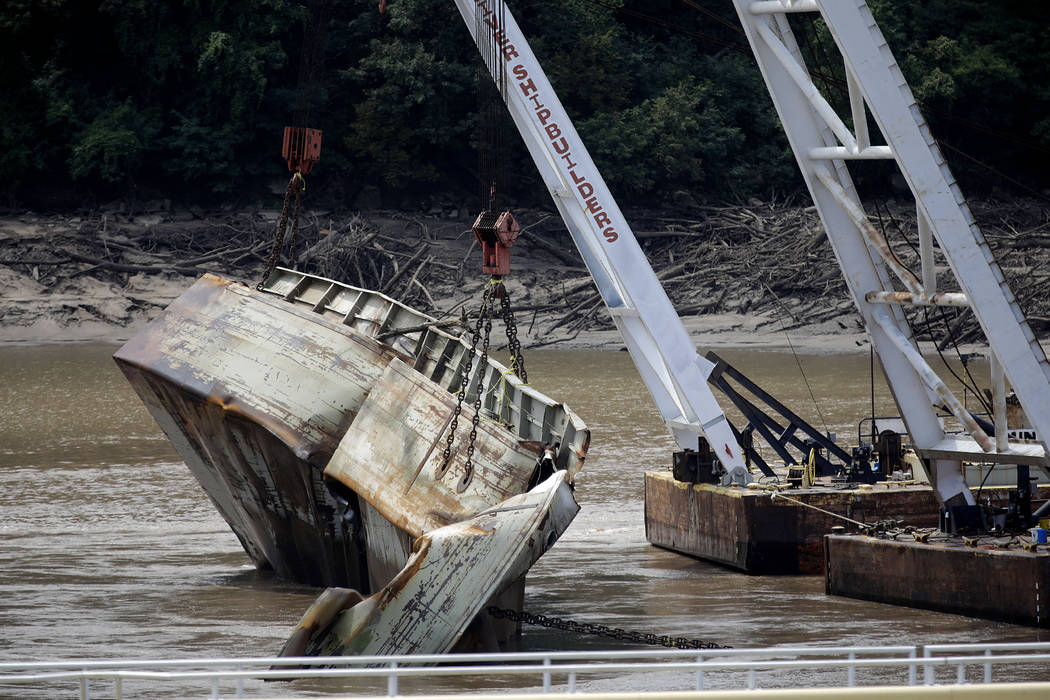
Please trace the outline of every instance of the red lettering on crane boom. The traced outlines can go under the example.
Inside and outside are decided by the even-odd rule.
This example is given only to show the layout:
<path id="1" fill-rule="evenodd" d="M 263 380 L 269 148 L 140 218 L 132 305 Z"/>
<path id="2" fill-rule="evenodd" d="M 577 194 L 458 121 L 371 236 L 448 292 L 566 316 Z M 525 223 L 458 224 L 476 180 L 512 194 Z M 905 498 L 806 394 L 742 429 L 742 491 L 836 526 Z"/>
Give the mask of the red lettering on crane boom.
<path id="1" fill-rule="evenodd" d="M 554 151 L 565 163 L 565 170 L 577 189 L 579 200 L 587 212 L 591 214 L 595 225 L 603 237 L 609 244 L 618 240 L 619 234 L 612 225 L 611 219 L 600 200 L 598 191 L 572 158 L 572 147 L 561 126 L 554 120 L 555 116 L 552 110 L 543 105 L 539 89 L 524 64 L 518 64 L 511 67 L 511 72 L 523 96 L 533 104 L 532 112 L 538 123 L 543 129 Z M 496 41 L 507 51 L 513 51 L 515 58 L 518 54 L 507 41 L 504 30 L 496 23 L 488 22 L 492 27 Z M 487 10 L 486 0 L 474 0 L 478 7 Z"/>

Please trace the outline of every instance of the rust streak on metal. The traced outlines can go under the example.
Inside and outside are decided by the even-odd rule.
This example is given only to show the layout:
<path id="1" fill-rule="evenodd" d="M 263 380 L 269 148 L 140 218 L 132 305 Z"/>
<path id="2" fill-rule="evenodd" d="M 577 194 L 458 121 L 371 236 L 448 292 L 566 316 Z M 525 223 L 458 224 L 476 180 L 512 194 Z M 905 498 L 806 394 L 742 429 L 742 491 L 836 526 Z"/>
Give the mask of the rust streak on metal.
<path id="1" fill-rule="evenodd" d="M 431 444 L 427 452 L 420 461 L 412 477 L 406 485 L 403 493 L 407 495 L 410 490 L 429 459 L 437 447 L 443 440 L 445 432 L 452 421 L 454 413 L 450 412 L 437 436 Z"/>
<path id="2" fill-rule="evenodd" d="M 922 285 L 918 278 L 901 263 L 885 238 L 872 224 L 858 202 L 851 197 L 836 178 L 827 168 L 818 167 L 813 172 L 852 219 L 864 237 L 912 294 L 922 297 L 924 293 Z"/>
<path id="3" fill-rule="evenodd" d="M 543 444 L 563 441 L 555 460 L 564 485 L 581 467 L 590 431 L 570 410 L 508 376 L 506 395 L 522 410 L 534 404 L 544 406 L 543 422 L 522 419 L 516 427 L 487 421 L 480 425 L 472 480 L 462 494 L 455 489 L 466 473 L 462 439 L 456 441 L 449 470 L 437 474 L 436 447 L 450 422 L 455 361 L 468 349 L 464 341 L 435 329 L 409 332 L 424 316 L 381 295 L 288 270 L 276 270 L 260 291 L 207 274 L 115 354 L 118 364 L 257 566 L 272 566 L 279 575 L 314 584 L 384 591 L 394 597 L 414 580 L 435 593 L 424 601 L 422 589 L 411 596 L 433 608 L 389 628 L 388 651 L 410 651 L 455 629 L 427 629 L 470 620 L 445 617 L 457 597 L 456 585 L 474 585 L 465 577 L 487 567 L 509 567 L 507 575 L 519 582 L 544 542 L 528 535 L 520 561 L 508 562 L 483 541 L 498 533 L 495 514 L 469 523 L 476 514 L 525 491 Z M 339 637 L 367 647 L 369 641 L 355 636 L 378 616 L 374 595 L 345 610 L 358 595 L 333 591 L 307 613 L 289 649 L 314 648 L 311 631 L 340 625 Z M 578 509 L 570 494 L 560 500 L 557 527 L 544 518 L 542 528 L 560 533 Z M 408 538 L 446 529 L 440 554 L 433 553 L 433 539 L 419 540 L 412 555 Z M 483 412 L 510 415 L 487 394 L 482 397 Z M 388 326 L 403 329 L 384 343 L 371 336 Z M 476 371 L 502 376 L 505 368 L 492 361 Z M 508 511 L 507 535 L 523 522 Z M 342 652 L 342 643 L 325 650 Z"/>
<path id="4" fill-rule="evenodd" d="M 558 539 L 578 510 L 567 483 L 567 472 L 560 471 L 531 491 L 503 501 L 494 511 L 430 532 L 416 540 L 415 550 L 403 570 L 379 592 L 340 614 L 336 621 L 311 636 L 305 650 L 312 655 L 340 654 L 443 653 L 456 643 L 475 616 L 493 596 L 519 580 L 544 551 L 546 545 Z M 298 629 L 281 654 L 287 656 L 293 641 L 301 648 L 301 636 Z"/>
<path id="5" fill-rule="evenodd" d="M 362 495 L 390 522 L 415 536 L 453 521 L 463 520 L 513 494 L 524 490 L 534 468 L 537 452 L 523 448 L 509 431 L 493 423 L 479 423 L 476 445 L 474 479 L 462 495 L 455 490 L 464 473 L 464 456 L 455 452 L 446 471 L 441 470 L 441 459 L 433 445 L 444 435 L 453 407 L 453 397 L 447 392 L 436 388 L 411 367 L 395 360 L 390 363 L 373 391 L 363 404 L 358 418 L 347 432 L 326 468 L 326 473 Z M 473 409 L 465 405 L 462 413 L 469 418 Z M 376 439 L 380 433 L 390 436 L 384 440 Z M 434 513 L 442 514 L 440 520 L 432 519 Z M 461 447 L 463 440 L 458 438 L 456 446 Z"/>
<path id="6" fill-rule="evenodd" d="M 379 605 L 380 609 L 385 609 L 397 595 L 420 571 L 432 546 L 432 539 L 427 536 L 422 536 L 415 541 L 412 555 L 404 568 L 384 587 L 384 594 Z"/>
<path id="7" fill-rule="evenodd" d="M 940 292 L 932 295 L 916 294 L 911 292 L 887 291 L 870 291 L 865 294 L 865 300 L 869 303 L 898 304 L 962 307 L 967 307 L 970 303 L 966 294 L 950 292 Z"/>

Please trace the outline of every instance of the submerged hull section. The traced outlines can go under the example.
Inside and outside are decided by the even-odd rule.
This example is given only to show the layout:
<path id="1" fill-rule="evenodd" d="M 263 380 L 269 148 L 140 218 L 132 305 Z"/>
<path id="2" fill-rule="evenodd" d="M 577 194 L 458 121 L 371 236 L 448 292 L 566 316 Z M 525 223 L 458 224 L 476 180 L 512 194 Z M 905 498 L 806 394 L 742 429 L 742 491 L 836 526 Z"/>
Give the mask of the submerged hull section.
<path id="1" fill-rule="evenodd" d="M 497 362 L 476 363 L 468 382 L 464 419 L 481 388 L 484 420 L 477 447 L 475 478 L 464 493 L 427 482 L 433 470 L 417 481 L 420 489 L 400 500 L 392 490 L 377 496 L 375 483 L 404 483 L 409 466 L 395 448 L 406 438 L 405 425 L 381 413 L 396 403 L 409 402 L 401 409 L 427 418 L 415 426 L 420 439 L 431 440 L 446 427 L 470 347 L 435 327 L 432 319 L 379 294 L 279 268 L 260 291 L 207 274 L 151 324 L 116 353 L 116 361 L 257 566 L 271 568 L 280 576 L 311 585 L 349 587 L 366 593 L 378 589 L 406 564 L 413 538 L 427 530 L 464 519 L 525 490 L 545 443 L 554 468 L 565 470 L 569 481 L 581 469 L 590 432 L 571 411 L 519 382 Z M 349 466 L 373 447 L 385 455 L 384 468 L 373 464 L 365 480 L 349 478 Z M 461 430 L 448 471 L 449 479 L 463 477 L 465 431 Z M 502 381 L 501 392 L 487 389 Z M 385 394 L 399 389 L 396 401 Z"/>
<path id="2" fill-rule="evenodd" d="M 306 613 L 280 655 L 289 657 L 310 656 L 412 654 L 438 654 L 450 651 L 488 600 L 522 577 L 536 560 L 555 543 L 579 510 L 566 481 L 566 473 L 561 470 L 527 493 L 510 498 L 468 520 L 433 530 L 417 539 L 413 553 L 402 571 L 369 599 L 344 589 L 328 589 Z"/>

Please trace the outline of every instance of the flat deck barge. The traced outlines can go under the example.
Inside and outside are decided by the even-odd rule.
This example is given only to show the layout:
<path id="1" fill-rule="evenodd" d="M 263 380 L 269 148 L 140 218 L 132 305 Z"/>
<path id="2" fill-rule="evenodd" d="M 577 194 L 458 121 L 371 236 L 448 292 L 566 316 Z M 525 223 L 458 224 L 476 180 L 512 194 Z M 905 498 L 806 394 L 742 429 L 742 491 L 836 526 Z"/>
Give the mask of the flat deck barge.
<path id="1" fill-rule="evenodd" d="M 903 540 L 854 535 L 828 535 L 825 539 L 825 589 L 828 594 L 999 620 L 1039 627 L 1050 627 L 1047 605 L 1047 590 L 1050 585 L 1050 549 L 1045 545 L 1037 545 L 1028 552 L 1017 542 L 1026 538 L 980 538 L 966 543 L 960 537 L 920 542 L 904 534 Z"/>
<path id="2" fill-rule="evenodd" d="M 773 490 L 766 488 L 748 488 L 676 481 L 669 470 L 645 473 L 645 526 L 647 540 L 654 545 L 756 574 L 822 574 L 825 566 L 824 537 L 835 526 L 846 526 L 847 531 L 859 531 L 841 517 L 868 524 L 884 521 L 901 521 L 906 527 L 933 528 L 938 526 L 939 506 L 930 485 L 923 483 L 886 481 L 875 485 L 837 484 L 821 479 L 816 487 Z M 1005 504 L 1009 489 L 984 487 L 983 496 Z M 1050 490 L 1045 486 L 1038 489 L 1037 497 L 1046 498 Z"/>
<path id="3" fill-rule="evenodd" d="M 785 490 L 782 494 L 793 500 L 771 497 L 776 491 L 676 481 L 669 471 L 645 473 L 645 526 L 647 539 L 651 544 L 756 574 L 822 574 L 824 565 L 823 538 L 834 526 L 848 524 L 839 517 L 792 502 L 797 501 L 865 523 L 891 519 L 902 520 L 918 527 L 936 527 L 938 520 L 938 504 L 929 485 L 886 486 L 841 488 L 823 487 Z"/>

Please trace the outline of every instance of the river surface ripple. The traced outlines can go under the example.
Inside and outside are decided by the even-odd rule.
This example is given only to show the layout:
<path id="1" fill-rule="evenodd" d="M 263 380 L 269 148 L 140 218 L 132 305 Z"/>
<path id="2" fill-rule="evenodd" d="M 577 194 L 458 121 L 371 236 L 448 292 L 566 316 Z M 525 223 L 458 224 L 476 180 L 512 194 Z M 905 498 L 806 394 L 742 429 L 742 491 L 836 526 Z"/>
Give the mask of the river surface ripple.
<path id="1" fill-rule="evenodd" d="M 254 570 L 232 534 L 110 359 L 114 346 L 98 344 L 0 347 L 0 662 L 67 659 L 273 656 L 318 592 Z M 673 445 L 626 352 L 536 351 L 529 355 L 530 378 L 536 387 L 571 406 L 593 429 L 592 447 L 575 492 L 583 509 L 562 540 L 531 569 L 525 603 L 527 611 L 649 632 L 709 640 L 736 647 L 1038 641 L 1050 639 L 1047 632 L 1019 626 L 824 595 L 822 577 L 755 577 L 652 547 L 643 538 L 642 472 L 667 466 Z M 871 412 L 868 356 L 800 356 L 774 352 L 728 351 L 723 355 L 809 421 L 838 433 L 842 442 L 854 443 L 858 418 Z M 522 641 L 525 650 L 624 648 L 622 642 L 527 626 Z M 360 684 L 301 681 L 280 687 L 280 695 L 365 690 Z M 648 676 L 614 682 L 595 678 L 580 685 L 621 690 L 661 686 L 666 681 Z M 532 681 L 489 679 L 482 681 L 439 681 L 430 690 L 468 690 L 486 685 L 512 688 Z M 895 413 L 882 386 L 877 388 L 877 413 Z M 1050 680 L 1050 670 L 1039 668 L 1025 674 L 1031 679 Z M 249 684 L 257 693 L 266 693 L 268 685 Z"/>

